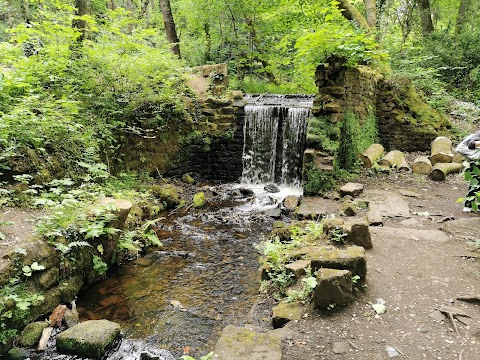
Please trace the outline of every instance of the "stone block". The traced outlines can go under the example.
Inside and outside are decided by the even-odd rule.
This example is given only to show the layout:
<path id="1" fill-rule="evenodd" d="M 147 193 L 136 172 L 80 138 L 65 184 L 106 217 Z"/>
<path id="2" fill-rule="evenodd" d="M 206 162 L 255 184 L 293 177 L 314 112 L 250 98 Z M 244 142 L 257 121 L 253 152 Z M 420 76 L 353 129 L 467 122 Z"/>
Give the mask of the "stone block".
<path id="1" fill-rule="evenodd" d="M 339 190 L 341 196 L 350 195 L 348 196 L 356 197 L 363 193 L 364 188 L 364 184 L 349 182 L 341 187 Z"/>
<path id="2" fill-rule="evenodd" d="M 297 320 L 297 321 L 301 320 L 304 312 L 304 306 L 299 302 L 293 302 L 289 303 L 285 302 L 281 302 L 273 308 L 273 312 L 272 323 L 274 329 L 280 328 L 289 322 Z"/>
<path id="3" fill-rule="evenodd" d="M 339 249 L 334 246 L 330 246 L 317 246 L 308 256 L 311 260 L 311 265 L 312 271 L 316 271 L 321 268 L 327 268 L 343 270 L 349 270 L 353 275 L 357 275 L 363 279 L 366 277 L 367 269 L 365 253 L 365 248 L 358 246 L 349 246 L 344 249 Z"/>
<path id="4" fill-rule="evenodd" d="M 66 330 L 57 336 L 56 343 L 57 349 L 63 353 L 67 353 L 83 357 L 101 358 L 112 345 L 115 340 L 120 334 L 120 325 L 116 323 L 106 320 L 90 320 L 81 323 Z"/>
<path id="5" fill-rule="evenodd" d="M 342 111 L 342 105 L 337 102 L 332 102 L 325 104 L 323 107 L 323 111 L 326 113 L 341 113 Z"/>
<path id="6" fill-rule="evenodd" d="M 341 270 L 326 268 L 322 268 L 317 273 L 317 285 L 313 292 L 313 302 L 316 309 L 328 309 L 333 304 L 341 306 L 345 305 L 351 302 L 353 298 L 352 273 L 347 270 Z"/>
<path id="7" fill-rule="evenodd" d="M 364 247 L 366 249 L 372 248 L 372 243 L 371 236 L 367 220 L 365 219 L 357 219 L 351 222 L 347 222 L 345 225 L 345 232 L 347 233 L 346 240 L 347 242 Z"/>
<path id="8" fill-rule="evenodd" d="M 297 279 L 299 279 L 303 277 L 306 273 L 307 272 L 307 268 L 310 267 L 311 262 L 312 261 L 308 259 L 306 260 L 297 260 L 293 262 L 286 265 L 286 269 L 287 273 L 293 273 Z"/>

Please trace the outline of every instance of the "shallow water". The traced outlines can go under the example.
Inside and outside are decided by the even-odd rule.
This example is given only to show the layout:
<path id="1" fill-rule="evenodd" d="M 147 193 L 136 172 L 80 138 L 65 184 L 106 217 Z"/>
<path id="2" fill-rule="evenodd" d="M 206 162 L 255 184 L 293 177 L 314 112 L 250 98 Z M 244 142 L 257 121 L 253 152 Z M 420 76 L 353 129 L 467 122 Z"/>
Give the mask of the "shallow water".
<path id="1" fill-rule="evenodd" d="M 161 249 L 122 267 L 107 279 L 98 283 L 82 295 L 76 303 L 82 320 L 103 318 L 120 323 L 126 339 L 135 340 L 169 350 L 176 356 L 180 356 L 185 346 L 191 347 L 190 355 L 199 356 L 212 351 L 222 329 L 228 324 L 243 325 L 257 293 L 260 283 L 258 271 L 258 253 L 254 246 L 270 227 L 272 221 L 252 211 L 247 211 L 237 204 L 214 209 L 210 208 L 166 221 L 157 231 L 163 245 Z"/>

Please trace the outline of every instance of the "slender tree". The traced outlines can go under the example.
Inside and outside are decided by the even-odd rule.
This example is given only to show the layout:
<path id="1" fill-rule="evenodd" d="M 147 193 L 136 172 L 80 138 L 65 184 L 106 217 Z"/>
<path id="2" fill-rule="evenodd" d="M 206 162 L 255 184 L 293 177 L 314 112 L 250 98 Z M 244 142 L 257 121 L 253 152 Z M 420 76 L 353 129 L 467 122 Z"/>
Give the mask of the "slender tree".
<path id="1" fill-rule="evenodd" d="M 471 0 L 461 0 L 459 6 L 457 14 L 456 24 L 456 28 L 455 30 L 457 34 L 460 34 L 464 29 L 466 23 L 466 19 L 467 13 L 469 9 L 471 6 Z"/>
<path id="2" fill-rule="evenodd" d="M 428 35 L 434 31 L 434 27 L 432 17 L 431 7 L 430 4 L 430 0 L 417 0 L 417 4 L 420 10 L 422 31 L 424 35 Z"/>
<path id="3" fill-rule="evenodd" d="M 161 10 L 163 17 L 166 35 L 167 40 L 172 44 L 172 52 L 180 58 L 181 58 L 179 40 L 176 29 L 170 4 L 170 0 L 160 0 L 160 4 Z"/>
<path id="4" fill-rule="evenodd" d="M 90 12 L 90 0 L 75 0 L 75 3 L 76 11 L 75 15 L 80 16 L 88 15 Z M 81 33 L 81 36 L 79 37 L 79 41 L 83 41 L 86 35 L 86 31 L 87 23 L 85 20 L 81 19 L 77 19 L 73 20 L 73 27 L 77 28 Z"/>
<path id="5" fill-rule="evenodd" d="M 375 29 L 377 25 L 377 15 L 376 4 L 375 0 L 364 0 L 364 2 L 366 10 L 366 16 L 368 25 L 371 29 Z"/>

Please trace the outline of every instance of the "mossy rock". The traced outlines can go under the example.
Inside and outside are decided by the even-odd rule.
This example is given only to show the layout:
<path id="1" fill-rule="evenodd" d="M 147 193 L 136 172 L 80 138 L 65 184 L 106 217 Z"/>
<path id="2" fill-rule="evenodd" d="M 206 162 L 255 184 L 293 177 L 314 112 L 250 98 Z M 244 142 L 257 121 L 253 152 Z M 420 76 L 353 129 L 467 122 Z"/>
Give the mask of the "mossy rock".
<path id="1" fill-rule="evenodd" d="M 25 360 L 30 358 L 30 350 L 23 348 L 13 348 L 8 351 L 7 358 L 9 360 Z"/>
<path id="2" fill-rule="evenodd" d="M 41 337 L 42 333 L 45 328 L 49 326 L 48 322 L 43 321 L 41 322 L 35 322 L 28 324 L 22 332 L 20 337 L 19 342 L 22 347 L 29 348 L 34 348 L 38 343 Z"/>
<path id="3" fill-rule="evenodd" d="M 163 185 L 150 185 L 149 189 L 153 196 L 166 203 L 168 208 L 172 208 L 176 207 L 180 205 L 181 201 L 179 193 L 179 189 L 173 184 L 165 184 Z"/>
<path id="4" fill-rule="evenodd" d="M 189 174 L 187 173 L 182 176 L 182 181 L 187 184 L 193 185 L 195 183 L 195 179 Z"/>
<path id="5" fill-rule="evenodd" d="M 100 358 L 104 356 L 105 352 L 109 349 L 120 334 L 120 325 L 116 323 L 106 320 L 89 320 L 74 326 L 61 333 L 56 340 L 57 349 L 63 353 L 67 353 L 83 357 Z"/>
<path id="6" fill-rule="evenodd" d="M 193 198 L 193 206 L 196 208 L 201 208 L 205 206 L 207 202 L 205 197 L 205 193 L 203 192 L 198 192 L 200 193 L 196 193 Z"/>

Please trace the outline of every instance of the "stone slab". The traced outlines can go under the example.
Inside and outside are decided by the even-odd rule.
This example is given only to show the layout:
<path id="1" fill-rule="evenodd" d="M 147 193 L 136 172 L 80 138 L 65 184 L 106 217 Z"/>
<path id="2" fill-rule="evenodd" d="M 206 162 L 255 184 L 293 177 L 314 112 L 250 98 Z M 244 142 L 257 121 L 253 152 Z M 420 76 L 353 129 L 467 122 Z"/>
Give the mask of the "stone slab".
<path id="1" fill-rule="evenodd" d="M 349 182 L 341 187 L 339 190 L 341 196 L 349 195 L 353 197 L 357 197 L 358 196 L 363 192 L 364 188 L 364 184 L 358 183 Z"/>
<path id="2" fill-rule="evenodd" d="M 312 219 L 316 220 L 324 217 L 329 214 L 335 214 L 337 211 L 337 205 L 335 201 L 327 199 L 316 197 L 306 197 L 302 199 L 299 207 L 297 208 L 296 215 L 297 219 Z"/>
<path id="3" fill-rule="evenodd" d="M 441 230 L 442 230 L 456 237 L 463 238 L 478 238 L 478 231 L 480 228 L 480 220 L 479 216 L 474 218 L 466 218 L 450 221 L 441 226 Z"/>
<path id="4" fill-rule="evenodd" d="M 253 330 L 246 328 L 236 327 L 229 324 L 223 331 L 215 347 L 213 359 L 218 360 L 282 360 L 282 341 L 281 337 L 273 336 L 267 333 L 259 333 Z"/>
<path id="5" fill-rule="evenodd" d="M 369 210 L 379 212 L 383 217 L 396 218 L 410 218 L 411 216 L 409 207 L 407 202 L 403 199 L 401 195 L 391 191 L 379 190 L 372 190 L 365 193 L 369 203 Z"/>
<path id="6" fill-rule="evenodd" d="M 444 232 L 440 230 L 419 229 L 405 228 L 383 227 L 371 227 L 370 231 L 374 240 L 379 242 L 386 238 L 402 238 L 409 239 L 413 241 L 424 241 L 444 243 L 449 241 L 449 236 Z"/>
<path id="7" fill-rule="evenodd" d="M 335 246 L 317 246 L 308 256 L 311 260 L 311 264 L 312 272 L 316 271 L 321 268 L 326 268 L 342 270 L 349 270 L 353 275 L 357 275 L 363 279 L 366 277 L 367 269 L 365 253 L 365 248 L 358 246 L 349 246 L 343 249 L 336 248 Z"/>

